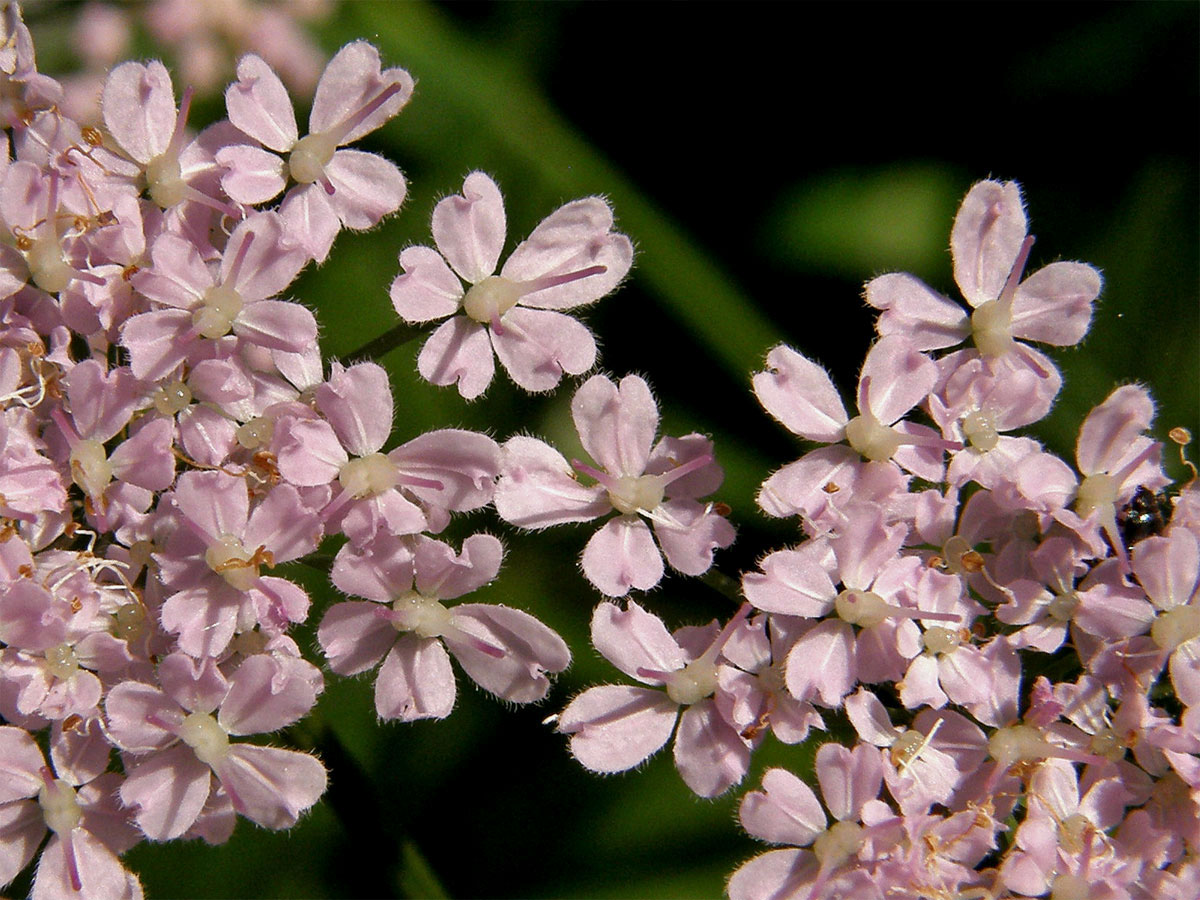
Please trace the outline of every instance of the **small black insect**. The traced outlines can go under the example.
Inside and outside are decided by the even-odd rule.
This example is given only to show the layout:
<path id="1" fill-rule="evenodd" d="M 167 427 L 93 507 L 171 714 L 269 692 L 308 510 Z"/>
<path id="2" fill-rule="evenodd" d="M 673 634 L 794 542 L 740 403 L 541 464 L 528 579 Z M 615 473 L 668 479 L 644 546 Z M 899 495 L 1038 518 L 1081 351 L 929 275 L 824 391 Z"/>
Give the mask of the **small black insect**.
<path id="1" fill-rule="evenodd" d="M 1170 522 L 1173 507 L 1170 496 L 1164 491 L 1156 493 L 1143 486 L 1139 486 L 1130 502 L 1118 513 L 1118 521 L 1123 539 L 1127 547 L 1148 537 L 1162 533 Z"/>

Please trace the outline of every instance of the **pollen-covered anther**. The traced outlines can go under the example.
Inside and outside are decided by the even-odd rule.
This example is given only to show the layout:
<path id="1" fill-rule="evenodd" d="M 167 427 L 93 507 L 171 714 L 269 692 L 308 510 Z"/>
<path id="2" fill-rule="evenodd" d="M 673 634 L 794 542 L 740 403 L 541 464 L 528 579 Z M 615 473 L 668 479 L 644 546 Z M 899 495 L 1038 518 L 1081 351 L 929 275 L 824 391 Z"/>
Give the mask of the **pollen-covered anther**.
<path id="1" fill-rule="evenodd" d="M 394 463 L 383 453 L 377 452 L 366 456 L 351 460 L 342 466 L 338 476 L 339 484 L 355 499 L 363 499 L 376 496 L 394 488 L 399 481 L 399 473 Z"/>
<path id="2" fill-rule="evenodd" d="M 489 324 L 500 320 L 518 301 L 524 292 L 516 283 L 500 276 L 493 275 L 486 278 L 471 287 L 463 298 L 463 310 L 468 317 L 482 324 Z"/>
<path id="3" fill-rule="evenodd" d="M 192 400 L 192 391 L 182 380 L 165 383 L 155 390 L 152 399 L 153 404 L 157 412 L 164 416 L 173 416 L 186 409 Z"/>

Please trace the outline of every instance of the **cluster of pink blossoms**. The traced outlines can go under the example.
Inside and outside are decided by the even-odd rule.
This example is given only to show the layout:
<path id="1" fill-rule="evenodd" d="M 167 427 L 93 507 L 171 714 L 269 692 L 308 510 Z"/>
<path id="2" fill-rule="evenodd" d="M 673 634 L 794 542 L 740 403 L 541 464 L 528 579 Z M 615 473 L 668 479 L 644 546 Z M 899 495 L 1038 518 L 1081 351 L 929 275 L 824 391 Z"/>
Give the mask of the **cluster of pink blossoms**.
<path id="1" fill-rule="evenodd" d="M 732 900 L 912 897 L 1195 898 L 1200 878 L 1200 496 L 1194 479 L 1169 503 L 1159 444 L 1149 436 L 1154 404 L 1142 386 L 1120 386 L 1081 423 L 1073 467 L 1028 438 L 1005 434 L 1044 417 L 1062 385 L 1055 364 L 1027 341 L 1069 346 L 1084 337 L 1101 280 L 1094 268 L 1062 261 L 1023 277 L 1031 243 L 1018 185 L 988 181 L 974 185 L 959 208 L 951 239 L 955 276 L 969 310 L 906 274 L 887 274 L 866 284 L 866 300 L 880 311 L 877 339 L 863 363 L 852 417 L 824 369 L 787 345 L 774 348 L 752 383 L 763 408 L 799 437 L 822 445 L 767 477 L 758 502 L 770 516 L 799 518 L 803 540 L 768 554 L 741 581 L 746 604 L 726 622 L 673 631 L 636 603 L 600 605 L 591 623 L 595 648 L 638 685 L 594 686 L 575 698 L 557 720 L 579 762 L 596 772 L 634 768 L 674 737 L 674 761 L 685 783 L 699 796 L 714 797 L 740 782 L 768 732 L 789 745 L 806 740 L 814 727 L 851 738 L 821 745 L 814 761 L 820 796 L 794 773 L 773 767 L 739 805 L 741 826 L 754 837 L 778 846 L 738 868 L 727 886 Z"/>
<path id="2" fill-rule="evenodd" d="M 410 98 L 414 82 L 402 68 L 384 69 L 374 46 L 352 42 L 330 60 L 316 86 L 307 135 L 301 132 L 281 77 L 258 55 L 243 56 L 225 96 L 228 118 L 194 134 L 187 127 L 191 90 L 178 101 L 163 64 L 124 62 L 107 72 L 100 97 L 103 128 L 81 125 L 67 115 L 62 85 L 36 69 L 31 38 L 15 4 L 5 4 L 0 62 L 5 130 L 0 175 L 0 316 L 0 886 L 7 885 L 36 857 L 35 898 L 140 898 L 141 886 L 118 857 L 141 839 L 227 841 L 238 814 L 268 829 L 290 828 L 325 792 L 327 773 L 317 757 L 264 741 L 311 712 L 325 679 L 288 633 L 312 614 L 307 590 L 270 570 L 313 552 L 326 537 L 342 540 L 331 573 L 334 586 L 355 598 L 317 611 L 319 648 L 331 672 L 348 676 L 376 669 L 376 707 L 383 720 L 445 717 L 455 703 L 455 665 L 482 688 L 511 703 L 539 702 L 571 658 L 563 639 L 528 613 L 494 604 L 454 602 L 497 578 L 504 550 L 495 536 L 475 533 L 457 547 L 436 538 L 454 515 L 490 506 L 505 464 L 503 448 L 489 436 L 454 428 L 409 435 L 392 447 L 394 401 L 386 371 L 374 362 L 325 366 L 317 342 L 318 324 L 309 309 L 282 296 L 307 264 L 324 261 L 341 229 L 366 230 L 401 207 L 407 183 L 392 162 L 350 146 L 397 114 Z M 478 172 L 434 214 L 438 250 L 408 249 L 392 293 L 398 309 L 416 320 L 453 316 L 431 339 L 420 366 L 436 384 L 457 381 L 464 395 L 477 396 L 491 379 L 493 349 L 519 385 L 543 391 L 595 365 L 595 342 L 585 326 L 562 312 L 611 292 L 631 267 L 632 247 L 598 197 L 570 203 L 543 223 L 493 276 L 505 235 L 500 190 Z M 698 532 L 691 553 L 712 556 Z"/>
<path id="3" fill-rule="evenodd" d="M 345 677 L 371 672 L 380 719 L 445 718 L 456 702 L 456 671 L 513 704 L 542 701 L 572 655 L 557 633 L 521 609 L 460 600 L 498 577 L 504 547 L 486 532 L 453 545 L 437 538 L 454 515 L 486 509 L 525 530 L 604 519 L 581 552 L 582 575 L 609 599 L 654 589 L 667 570 L 702 576 L 734 538 L 711 440 L 703 435 L 659 436 L 659 407 L 643 378 L 595 375 L 576 388 L 570 410 L 588 460 L 569 460 L 542 439 L 443 429 L 392 440 L 394 402 L 386 370 L 372 362 L 324 365 L 312 312 L 281 296 L 306 265 L 326 260 L 341 229 L 366 230 L 401 207 L 407 184 L 392 162 L 349 146 L 399 113 L 414 82 L 362 41 L 345 46 L 323 69 L 304 136 L 282 80 L 260 55 L 243 56 L 225 96 L 228 118 L 194 135 L 162 64 L 120 63 L 104 78 L 100 129 L 67 116 L 61 84 L 39 72 L 18 7 L 7 3 L 0 19 L 0 107 L 6 127 L 0 181 L 0 760 L 0 887 L 36 859 L 35 898 L 141 898 L 142 888 L 118 857 L 141 839 L 227 841 L 239 815 L 271 830 L 291 827 L 324 793 L 327 771 L 315 756 L 266 742 L 314 708 L 325 679 L 288 633 L 312 616 L 326 669 Z M 955 276 L 969 309 L 900 273 L 867 284 L 880 335 L 863 364 L 853 417 L 821 366 L 785 345 L 771 351 L 753 389 L 768 413 L 817 448 L 765 479 L 758 500 L 767 515 L 799 518 L 804 538 L 742 577 L 745 602 L 727 621 L 673 631 L 635 599 L 601 601 L 591 618 L 594 647 L 635 683 L 586 689 L 556 719 L 578 761 L 597 773 L 630 770 L 674 739 L 674 762 L 690 790 L 711 798 L 742 782 L 768 734 L 794 746 L 821 730 L 846 736 L 816 751 L 817 793 L 787 769 L 771 769 L 741 803 L 741 826 L 776 848 L 746 863 L 728 882 L 731 898 L 914 897 L 1192 898 L 1200 878 L 1200 599 L 1200 492 L 1190 483 L 1169 503 L 1148 392 L 1121 386 L 1082 423 L 1073 467 L 1015 431 L 1044 417 L 1062 386 L 1055 363 L 1028 342 L 1071 346 L 1086 334 L 1101 278 L 1089 265 L 1059 262 L 1023 277 L 1032 242 L 1017 185 L 983 181 L 966 195 L 951 237 Z M 612 292 L 631 269 L 632 249 L 602 198 L 575 200 L 552 213 L 500 263 L 508 231 L 499 187 L 477 171 L 433 211 L 433 244 L 404 249 L 389 296 L 402 319 L 432 326 L 417 362 L 421 376 L 473 400 L 493 381 L 496 359 L 520 388 L 541 393 L 595 367 L 596 339 L 570 312 Z M 340 541 L 330 578 L 347 599 L 315 612 L 305 589 L 270 569 L 312 553 L 326 537 Z"/>

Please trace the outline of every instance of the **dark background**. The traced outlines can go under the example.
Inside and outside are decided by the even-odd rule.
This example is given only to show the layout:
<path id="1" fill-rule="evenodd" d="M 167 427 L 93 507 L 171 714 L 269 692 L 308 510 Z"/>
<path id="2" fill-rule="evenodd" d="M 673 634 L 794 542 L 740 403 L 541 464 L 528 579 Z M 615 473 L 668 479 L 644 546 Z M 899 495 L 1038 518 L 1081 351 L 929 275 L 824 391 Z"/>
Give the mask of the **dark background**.
<path id="1" fill-rule="evenodd" d="M 752 502 L 759 481 L 803 449 L 753 403 L 748 378 L 773 343 L 785 341 L 828 366 L 849 400 L 873 328 L 860 288 L 874 274 L 906 269 L 954 297 L 947 245 L 956 205 L 974 181 L 991 176 L 1023 184 L 1035 243 L 1028 272 L 1058 258 L 1088 261 L 1103 271 L 1106 284 L 1085 344 L 1051 354 L 1064 368 L 1067 383 L 1052 418 L 1032 431 L 1069 459 L 1081 418 L 1119 383 L 1146 381 L 1160 401 L 1159 437 L 1175 424 L 1197 429 L 1200 390 L 1197 283 L 1197 5 L 1193 3 L 1056 4 L 502 3 L 432 5 L 362 1 L 340 4 L 315 34 L 327 51 L 364 36 L 419 80 L 413 103 L 365 144 L 396 161 L 412 181 L 402 214 L 368 235 L 344 233 L 324 268 L 305 275 L 294 294 L 317 307 L 327 353 L 347 355 L 396 321 L 385 293 L 405 244 L 427 242 L 432 205 L 478 167 L 495 176 L 508 201 L 510 247 L 560 203 L 595 192 L 607 195 L 640 251 L 628 284 L 589 312 L 607 373 L 646 375 L 662 401 L 665 434 L 699 430 L 714 436 L 740 541 L 717 560 L 731 577 L 797 536 L 793 523 L 766 520 Z M 330 795 L 295 831 L 277 836 L 243 822 L 227 847 L 143 845 L 128 857 L 152 897 L 422 896 L 441 888 L 454 897 L 717 897 L 733 867 L 762 849 L 736 827 L 736 793 L 712 802 L 691 797 L 664 751 L 640 771 L 603 779 L 581 771 L 544 719 L 584 686 L 620 678 L 588 645 L 586 629 L 597 597 L 574 568 L 588 527 L 519 536 L 488 513 L 454 525 L 457 536 L 482 528 L 505 536 L 509 560 L 500 580 L 479 598 L 532 610 L 567 638 L 578 658 L 539 709 L 507 709 L 460 679 L 460 704 L 447 722 L 377 725 L 367 680 L 331 681 L 315 716 L 287 739 L 314 745 L 332 769 Z M 551 398 L 528 398 L 502 381 L 475 405 L 418 381 L 415 342 L 386 355 L 397 400 L 397 443 L 427 428 L 466 425 L 503 437 L 524 430 L 569 444 L 568 389 Z M 670 579 L 642 601 L 675 628 L 731 613 L 730 600 L 698 583 Z M 71 63 L 59 17 L 78 8 L 56 3 L 30 10 L 44 68 Z M 813 750 L 767 743 L 744 787 L 753 787 L 768 763 L 804 769 Z M 314 621 L 333 598 L 319 575 L 293 567 L 314 593 Z M 219 117 L 219 101 L 197 109 Z"/>

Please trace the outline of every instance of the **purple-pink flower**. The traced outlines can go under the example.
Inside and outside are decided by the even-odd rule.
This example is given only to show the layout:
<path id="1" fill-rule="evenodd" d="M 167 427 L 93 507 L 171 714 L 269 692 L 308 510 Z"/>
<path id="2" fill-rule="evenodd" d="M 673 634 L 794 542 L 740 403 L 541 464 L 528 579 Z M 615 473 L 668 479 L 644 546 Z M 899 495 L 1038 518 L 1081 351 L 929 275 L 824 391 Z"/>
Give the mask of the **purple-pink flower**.
<path id="1" fill-rule="evenodd" d="M 432 228 L 437 249 L 421 246 L 406 248 L 399 257 L 403 272 L 393 281 L 390 294 L 397 313 L 408 322 L 421 323 L 447 318 L 425 342 L 417 362 L 422 377 L 437 385 L 456 384 L 463 398 L 474 399 L 484 392 L 493 378 L 495 356 L 517 384 L 528 391 L 547 391 L 557 386 L 564 374 L 579 375 L 594 367 L 596 355 L 595 341 L 587 327 L 561 311 L 591 303 L 612 291 L 628 272 L 632 262 L 632 244 L 626 236 L 612 231 L 613 213 L 604 199 L 592 197 L 568 203 L 547 217 L 509 256 L 498 274 L 496 270 L 506 237 L 506 221 L 501 191 L 488 175 L 476 171 L 465 178 L 462 194 L 444 198 L 434 210 Z"/>

